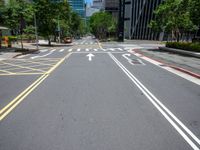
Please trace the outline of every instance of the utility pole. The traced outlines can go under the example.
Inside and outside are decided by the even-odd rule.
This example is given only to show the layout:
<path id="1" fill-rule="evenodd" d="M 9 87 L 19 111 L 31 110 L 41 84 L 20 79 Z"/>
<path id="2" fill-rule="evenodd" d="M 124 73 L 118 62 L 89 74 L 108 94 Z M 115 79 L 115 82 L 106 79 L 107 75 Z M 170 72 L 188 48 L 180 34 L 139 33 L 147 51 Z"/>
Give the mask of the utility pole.
<path id="1" fill-rule="evenodd" d="M 59 44 L 61 41 L 61 37 L 60 28 L 59 15 L 58 18 L 58 38 Z"/>
<path id="2" fill-rule="evenodd" d="M 35 27 L 35 31 L 36 45 L 36 49 L 38 50 L 39 49 L 38 40 L 37 26 L 37 24 L 36 15 L 34 13 L 34 21 Z"/>
<path id="3" fill-rule="evenodd" d="M 119 42 L 123 42 L 124 40 L 124 24 L 125 10 L 125 0 L 119 0 L 119 11 L 118 26 L 118 40 Z"/>

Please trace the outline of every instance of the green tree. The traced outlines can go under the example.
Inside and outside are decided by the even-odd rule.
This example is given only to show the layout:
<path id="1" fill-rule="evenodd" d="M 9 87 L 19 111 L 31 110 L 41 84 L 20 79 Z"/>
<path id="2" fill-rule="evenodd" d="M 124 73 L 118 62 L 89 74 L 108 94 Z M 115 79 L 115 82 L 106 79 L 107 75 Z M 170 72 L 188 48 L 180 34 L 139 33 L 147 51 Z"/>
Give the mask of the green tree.
<path id="1" fill-rule="evenodd" d="M 74 36 L 80 35 L 79 30 L 80 32 L 79 28 L 80 30 L 81 22 L 81 18 L 77 13 L 73 12 L 72 11 L 71 15 L 70 30 L 71 28 L 71 35 Z"/>
<path id="2" fill-rule="evenodd" d="M 10 28 L 12 32 L 12 34 L 20 33 L 22 49 L 23 49 L 22 37 L 23 29 L 25 28 L 26 24 L 32 21 L 34 12 L 33 5 L 30 4 L 23 0 L 10 0 L 8 4 L 0 8 L 1 20 L 1 24 L 2 24 Z"/>
<path id="3" fill-rule="evenodd" d="M 190 16 L 192 21 L 198 28 L 199 30 L 200 28 L 200 1 L 198 0 L 190 0 Z"/>
<path id="4" fill-rule="evenodd" d="M 39 34 L 49 40 L 49 45 L 51 45 L 51 36 L 55 34 L 55 33 L 58 28 L 58 20 L 62 29 L 63 30 L 69 29 L 68 28 L 68 24 L 70 20 L 70 11 L 71 11 L 68 3 L 66 2 L 53 3 L 49 0 L 37 0 L 35 1 L 36 11 L 37 9 L 36 13 L 38 30 Z M 63 33 L 65 33 L 64 30 Z"/>
<path id="5" fill-rule="evenodd" d="M 97 38 L 101 39 L 105 39 L 107 38 L 107 34 L 110 32 L 115 30 L 116 28 L 116 22 L 114 18 L 113 19 L 112 15 L 106 12 L 96 12 L 98 13 L 94 13 L 91 17 L 89 22 L 91 30 L 91 31 Z"/>
<path id="6" fill-rule="evenodd" d="M 171 33 L 172 37 L 178 41 L 179 41 L 179 38 L 182 33 L 197 30 L 197 28 L 193 23 L 190 16 L 189 6 L 190 4 L 190 0 L 167 0 L 158 6 L 154 13 L 155 15 L 155 19 L 150 22 L 150 27 L 156 32 L 162 32 Z"/>

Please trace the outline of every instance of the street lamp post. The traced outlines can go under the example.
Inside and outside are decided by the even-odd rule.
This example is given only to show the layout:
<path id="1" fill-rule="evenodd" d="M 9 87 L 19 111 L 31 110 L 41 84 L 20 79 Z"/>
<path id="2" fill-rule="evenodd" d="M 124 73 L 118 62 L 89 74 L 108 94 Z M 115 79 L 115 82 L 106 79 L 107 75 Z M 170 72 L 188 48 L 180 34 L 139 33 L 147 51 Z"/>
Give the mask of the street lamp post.
<path id="1" fill-rule="evenodd" d="M 39 46 L 38 43 L 39 45 L 38 41 L 38 37 L 37 28 L 37 24 L 36 15 L 34 13 L 34 20 L 35 28 L 35 32 L 36 44 L 36 48 L 38 51 L 39 48 Z"/>
<path id="2" fill-rule="evenodd" d="M 118 27 L 118 41 L 123 42 L 124 40 L 124 20 L 125 14 L 124 16 L 125 12 L 125 0 L 119 0 L 119 12 Z"/>
<path id="3" fill-rule="evenodd" d="M 60 44 L 61 40 L 61 35 L 60 30 L 60 26 L 59 15 L 58 17 L 58 41 Z"/>

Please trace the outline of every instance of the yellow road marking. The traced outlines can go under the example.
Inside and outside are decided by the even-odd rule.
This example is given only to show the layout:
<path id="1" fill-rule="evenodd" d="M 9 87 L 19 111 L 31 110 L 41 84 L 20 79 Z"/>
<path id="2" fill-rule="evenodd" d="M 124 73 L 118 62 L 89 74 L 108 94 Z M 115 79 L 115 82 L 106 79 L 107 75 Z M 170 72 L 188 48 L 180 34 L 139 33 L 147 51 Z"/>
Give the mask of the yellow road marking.
<path id="1" fill-rule="evenodd" d="M 69 57 L 72 53 L 69 53 L 63 58 L 54 66 L 53 66 L 49 71 L 45 72 L 49 74 L 56 69 L 63 61 Z"/>
<path id="2" fill-rule="evenodd" d="M 5 64 L 9 64 L 8 65 L 17 67 L 27 69 L 38 71 L 45 72 L 43 71 L 42 70 L 29 67 L 24 67 L 22 66 L 9 63 L 2 62 Z"/>
<path id="3" fill-rule="evenodd" d="M 43 75 L 30 86 L 23 92 L 19 95 L 12 101 L 1 110 L 0 111 L 0 121 L 10 113 L 19 103 L 23 101 L 23 99 L 29 95 L 44 79 L 48 77 L 48 74 L 45 74 Z"/>
<path id="4" fill-rule="evenodd" d="M 14 109 L 25 99 L 28 95 L 46 79 L 49 75 L 51 73 L 66 59 L 72 54 L 70 53 L 68 54 L 53 66 L 51 69 L 41 76 L 33 83 L 21 93 L 14 99 L 8 104 L 3 108 L 0 111 L 0 121 L 1 121 Z"/>
<path id="5" fill-rule="evenodd" d="M 100 49 L 103 49 L 100 42 L 98 40 L 97 42 Z"/>
<path id="6" fill-rule="evenodd" d="M 30 62 L 35 64 L 46 65 L 51 66 L 55 64 L 56 63 L 52 64 L 48 64 L 41 62 L 43 63 L 39 62 L 36 62 L 28 60 L 24 61 L 26 60 L 22 60 L 25 62 Z"/>
<path id="7" fill-rule="evenodd" d="M 35 73 L 24 72 L 20 73 L 22 72 L 15 72 L 17 73 L 7 74 L 0 74 L 0 76 L 9 76 L 22 75 L 41 75 L 45 73 L 37 73 L 33 72 Z"/>
<path id="8" fill-rule="evenodd" d="M 0 70 L 1 72 L 5 72 L 9 74 L 13 74 L 13 73 L 6 70 Z"/>

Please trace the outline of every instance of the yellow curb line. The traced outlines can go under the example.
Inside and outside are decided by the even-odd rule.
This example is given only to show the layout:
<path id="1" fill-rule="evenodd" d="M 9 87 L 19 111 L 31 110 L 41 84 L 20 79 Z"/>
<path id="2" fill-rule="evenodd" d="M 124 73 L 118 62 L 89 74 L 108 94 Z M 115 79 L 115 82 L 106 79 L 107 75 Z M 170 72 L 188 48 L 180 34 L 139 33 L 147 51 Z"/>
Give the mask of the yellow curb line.
<path id="1" fill-rule="evenodd" d="M 103 49 L 100 42 L 97 40 L 98 45 L 100 49 Z"/>

